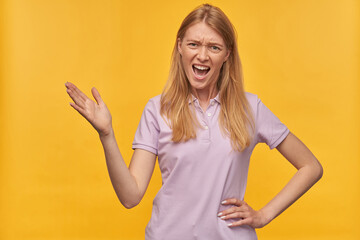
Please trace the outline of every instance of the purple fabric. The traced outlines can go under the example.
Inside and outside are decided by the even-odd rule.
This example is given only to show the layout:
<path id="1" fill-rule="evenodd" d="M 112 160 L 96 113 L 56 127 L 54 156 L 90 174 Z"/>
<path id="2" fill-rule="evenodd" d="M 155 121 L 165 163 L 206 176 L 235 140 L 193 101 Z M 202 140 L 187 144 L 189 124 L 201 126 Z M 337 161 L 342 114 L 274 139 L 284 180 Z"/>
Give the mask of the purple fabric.
<path id="1" fill-rule="evenodd" d="M 230 228 L 226 225 L 236 220 L 222 220 L 217 216 L 218 212 L 230 207 L 221 205 L 221 201 L 227 198 L 233 198 L 244 199 L 250 157 L 256 144 L 263 141 L 272 149 L 282 142 L 289 133 L 288 129 L 261 101 L 255 94 L 245 93 L 253 111 L 255 119 L 255 136 L 249 147 L 242 152 L 232 151 L 230 140 L 223 135 L 219 127 L 218 120 L 221 105 L 218 96 L 211 100 L 208 109 L 204 113 L 196 98 L 193 102 L 199 122 L 205 127 L 197 130 L 197 138 L 185 142 L 177 143 L 171 142 L 172 132 L 160 114 L 160 95 L 150 99 L 146 106 L 137 129 L 132 147 L 146 150 L 158 155 L 158 160 L 162 176 L 162 185 L 153 202 L 152 216 L 146 228 L 145 240 L 193 240 L 197 239 L 216 240 L 222 239 L 233 240 L 252 240 L 257 239 L 255 230 L 248 226 Z"/>

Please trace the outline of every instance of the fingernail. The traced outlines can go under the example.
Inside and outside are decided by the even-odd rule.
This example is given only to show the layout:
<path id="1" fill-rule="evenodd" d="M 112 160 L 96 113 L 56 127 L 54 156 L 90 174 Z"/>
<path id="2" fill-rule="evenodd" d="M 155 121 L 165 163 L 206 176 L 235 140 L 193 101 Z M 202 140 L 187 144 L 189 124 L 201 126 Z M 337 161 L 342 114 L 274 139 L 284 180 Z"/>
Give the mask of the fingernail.
<path id="1" fill-rule="evenodd" d="M 219 218 L 223 220 L 224 218 L 225 220 L 225 216 L 223 216 Z"/>
<path id="2" fill-rule="evenodd" d="M 232 226 L 234 224 L 231 223 L 229 224 L 228 225 L 228 226 Z"/>
<path id="3" fill-rule="evenodd" d="M 224 213 L 220 213 L 216 216 L 220 216 Z"/>
<path id="4" fill-rule="evenodd" d="M 228 202 L 225 200 L 220 203 L 222 204 L 226 204 Z"/>

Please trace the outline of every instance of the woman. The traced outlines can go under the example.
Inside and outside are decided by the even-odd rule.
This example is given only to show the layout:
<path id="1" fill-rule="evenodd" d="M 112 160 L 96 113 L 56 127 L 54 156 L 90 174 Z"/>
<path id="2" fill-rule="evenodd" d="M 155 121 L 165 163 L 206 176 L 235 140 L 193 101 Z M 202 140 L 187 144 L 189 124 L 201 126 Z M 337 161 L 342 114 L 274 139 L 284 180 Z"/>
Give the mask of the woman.
<path id="1" fill-rule="evenodd" d="M 67 92 L 75 102 L 69 104 L 88 120 L 98 132 L 104 149 L 109 173 L 113 186 L 120 201 L 127 209 L 136 206 L 142 198 L 146 190 L 152 174 L 157 156 L 162 175 L 163 185 L 154 200 L 152 216 L 146 230 L 146 239 L 257 239 L 255 229 L 266 225 L 294 202 L 322 177 L 322 167 L 310 150 L 297 138 L 289 130 L 255 95 L 243 92 L 242 73 L 234 29 L 227 17 L 219 8 L 205 4 L 193 11 L 185 18 L 178 32 L 173 52 L 169 78 L 162 95 L 150 99 L 144 110 L 133 144 L 134 151 L 129 168 L 124 163 L 116 142 L 112 126 L 110 113 L 96 89 L 92 88 L 92 93 L 97 103 L 93 102 L 73 84 L 66 82 Z M 243 201 L 246 185 L 249 160 L 254 147 L 258 142 L 265 142 L 271 149 L 276 148 L 298 171 L 284 188 L 267 204 L 261 209 L 256 211 Z"/>

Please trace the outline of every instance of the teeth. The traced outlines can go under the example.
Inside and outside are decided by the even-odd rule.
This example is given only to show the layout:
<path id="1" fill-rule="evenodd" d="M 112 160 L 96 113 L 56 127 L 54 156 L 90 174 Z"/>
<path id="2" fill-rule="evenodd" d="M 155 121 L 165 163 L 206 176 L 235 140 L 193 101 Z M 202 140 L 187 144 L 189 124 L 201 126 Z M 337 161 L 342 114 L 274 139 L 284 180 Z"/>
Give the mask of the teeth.
<path id="1" fill-rule="evenodd" d="M 210 68 L 208 67 L 196 65 L 194 65 L 194 67 L 200 70 L 207 70 Z"/>

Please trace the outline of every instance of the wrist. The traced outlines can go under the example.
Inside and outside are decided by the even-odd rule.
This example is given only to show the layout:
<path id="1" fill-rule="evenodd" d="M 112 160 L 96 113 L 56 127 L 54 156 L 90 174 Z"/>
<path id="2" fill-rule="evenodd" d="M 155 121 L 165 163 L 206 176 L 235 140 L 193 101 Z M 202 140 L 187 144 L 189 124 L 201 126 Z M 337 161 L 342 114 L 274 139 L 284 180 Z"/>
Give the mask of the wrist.
<path id="1" fill-rule="evenodd" d="M 276 216 L 272 213 L 271 209 L 265 207 L 259 210 L 262 220 L 263 224 L 263 226 L 264 226 L 270 223 L 275 217 Z"/>
<path id="2" fill-rule="evenodd" d="M 99 136 L 101 141 L 103 141 L 110 138 L 114 137 L 114 132 L 112 126 L 108 131 L 100 132 L 98 132 Z"/>

